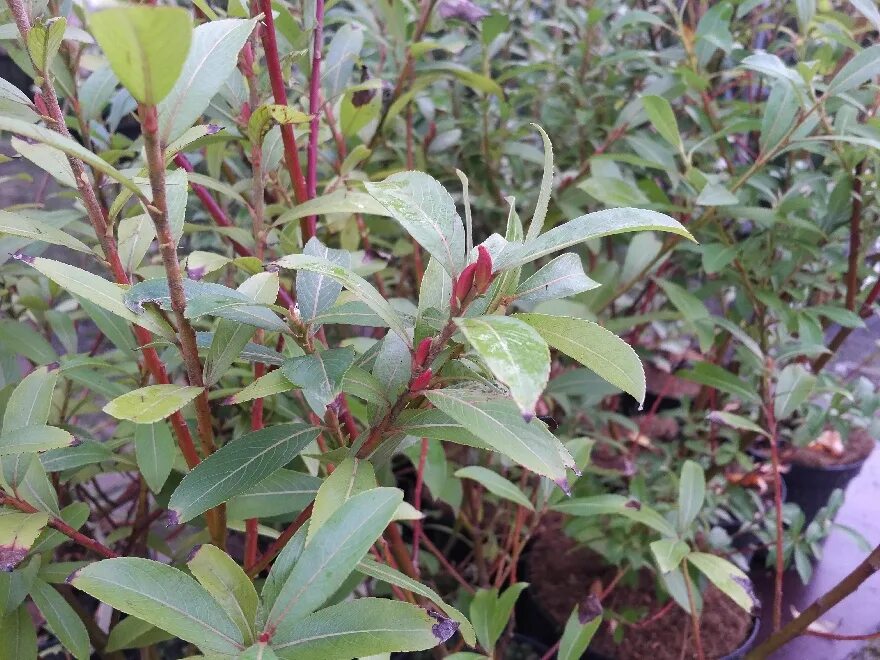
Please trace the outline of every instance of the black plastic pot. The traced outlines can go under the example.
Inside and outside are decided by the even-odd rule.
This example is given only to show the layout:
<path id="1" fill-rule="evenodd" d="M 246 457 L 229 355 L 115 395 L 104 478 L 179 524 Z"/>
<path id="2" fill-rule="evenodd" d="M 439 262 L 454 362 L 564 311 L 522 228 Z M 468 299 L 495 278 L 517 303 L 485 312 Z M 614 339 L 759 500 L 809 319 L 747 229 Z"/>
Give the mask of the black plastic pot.
<path id="1" fill-rule="evenodd" d="M 789 472 L 783 476 L 787 487 L 788 501 L 799 505 L 804 512 L 807 524 L 813 519 L 820 509 L 827 504 L 832 493 L 836 488 L 845 489 L 851 480 L 858 475 L 867 458 L 854 463 L 843 465 L 816 467 L 801 465 L 792 462 Z"/>

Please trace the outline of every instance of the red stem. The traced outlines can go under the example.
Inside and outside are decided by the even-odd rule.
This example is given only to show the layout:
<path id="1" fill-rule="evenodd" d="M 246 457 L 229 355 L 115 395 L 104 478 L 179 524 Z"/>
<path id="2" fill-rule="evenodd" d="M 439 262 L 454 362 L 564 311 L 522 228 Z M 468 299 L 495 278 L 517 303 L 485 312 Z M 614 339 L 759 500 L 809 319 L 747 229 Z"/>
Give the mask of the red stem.
<path id="1" fill-rule="evenodd" d="M 254 565 L 247 569 L 247 573 L 252 577 L 257 575 L 263 570 L 268 567 L 274 558 L 278 555 L 293 536 L 299 529 L 310 517 L 312 513 L 314 503 L 310 503 L 270 546 L 266 551 Z"/>
<path id="2" fill-rule="evenodd" d="M 324 10 L 324 0 L 316 0 L 315 7 L 315 22 L 312 63 L 310 80 L 309 103 L 309 111 L 311 117 L 307 158 L 307 171 L 306 192 L 309 199 L 313 199 L 317 193 L 318 139 L 320 119 L 321 93 L 320 81 L 323 40 Z M 317 220 L 316 216 L 309 216 L 307 220 L 311 228 L 311 234 L 314 235 Z"/>
<path id="3" fill-rule="evenodd" d="M 264 26 L 262 30 L 262 39 L 267 62 L 267 67 L 275 103 L 286 106 L 288 102 L 277 43 L 271 0 L 260 0 L 260 5 L 263 16 Z M 282 124 L 280 128 L 285 156 L 285 160 L 294 190 L 294 197 L 299 204 L 308 199 L 306 182 L 299 162 L 296 142 L 292 126 L 288 124 Z M 316 234 L 316 225 L 313 218 L 302 218 L 300 222 L 303 243 Z"/>
<path id="4" fill-rule="evenodd" d="M 120 556 L 109 548 L 96 540 L 89 537 L 79 532 L 68 525 L 62 520 L 51 515 L 48 524 L 78 544 L 106 558 L 116 558 Z M 0 492 L 0 504 L 8 505 L 26 513 L 35 513 L 39 511 L 28 503 Z"/>
<path id="5" fill-rule="evenodd" d="M 428 438 L 421 438 L 420 456 L 417 468 L 413 499 L 413 505 L 417 510 L 421 511 L 423 485 L 428 449 Z M 412 556 L 413 563 L 417 571 L 419 566 L 419 557 L 420 539 L 422 534 L 423 528 L 422 520 L 414 520 L 413 525 Z"/>

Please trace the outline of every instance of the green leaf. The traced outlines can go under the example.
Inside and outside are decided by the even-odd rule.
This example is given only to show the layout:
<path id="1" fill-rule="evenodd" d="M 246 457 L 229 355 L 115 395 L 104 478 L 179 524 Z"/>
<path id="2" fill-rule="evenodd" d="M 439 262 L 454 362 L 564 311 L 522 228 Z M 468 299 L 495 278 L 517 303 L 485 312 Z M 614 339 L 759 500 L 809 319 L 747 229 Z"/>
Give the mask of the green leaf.
<path id="1" fill-rule="evenodd" d="M 78 660 L 88 660 L 90 656 L 90 642 L 88 633 L 84 624 L 78 615 L 56 589 L 40 579 L 35 579 L 30 592 L 31 597 L 43 616 L 49 629 L 62 645 L 67 650 Z"/>
<path id="2" fill-rule="evenodd" d="M 331 515 L 353 496 L 377 486 L 376 476 L 372 464 L 368 461 L 362 460 L 352 457 L 346 457 L 325 480 L 317 492 L 306 538 L 308 544 Z"/>
<path id="3" fill-rule="evenodd" d="M 442 264 L 438 259 L 431 257 L 425 270 L 419 291 L 418 310 L 421 319 L 429 309 L 436 309 L 442 314 L 448 316 L 452 291 L 452 278 L 444 269 Z"/>
<path id="4" fill-rule="evenodd" d="M 73 586 L 120 611 L 137 617 L 173 635 L 198 646 L 201 650 L 234 655 L 244 648 L 242 635 L 230 618 L 205 589 L 182 571 L 155 561 L 139 558 L 117 558 L 96 562 L 76 572 L 70 581 Z"/>
<path id="5" fill-rule="evenodd" d="M 394 400 L 407 386 L 412 375 L 412 354 L 409 348 L 398 335 L 391 333 L 386 333 L 374 362 L 371 376 L 385 393 L 384 398 Z"/>
<path id="6" fill-rule="evenodd" d="M 573 253 L 565 253 L 555 258 L 546 264 L 519 285 L 514 295 L 517 302 L 522 305 L 532 305 L 549 300 L 563 298 L 594 289 L 601 286 L 585 274 L 580 257 Z"/>
<path id="7" fill-rule="evenodd" d="M 15 388 L 7 401 L 3 419 L 3 433 L 8 434 L 15 430 L 30 426 L 46 424 L 51 410 L 52 398 L 58 377 L 58 369 L 51 369 L 47 366 L 42 366 L 35 369 L 23 379 Z"/>
<path id="8" fill-rule="evenodd" d="M 544 225 L 552 192 L 553 174 L 553 148 L 549 137 L 542 127 L 534 123 L 530 124 L 540 132 L 544 150 L 544 156 L 543 173 L 534 215 L 528 229 L 525 240 L 530 241 L 538 237 Z"/>
<path id="9" fill-rule="evenodd" d="M 277 630 L 273 640 L 281 641 L 286 636 L 293 638 L 299 621 L 322 605 L 344 582 L 391 521 L 402 499 L 402 492 L 394 488 L 377 488 L 362 492 L 348 500 L 329 517 L 318 532 L 305 547 L 275 599 L 267 619 L 266 629 Z"/>
<path id="10" fill-rule="evenodd" d="M 69 541 L 67 537 L 57 530 L 47 527 L 39 535 L 31 548 L 31 554 L 46 554 L 63 543 Z M 73 529 L 79 529 L 85 524 L 91 512 L 88 504 L 83 502 L 75 502 L 61 509 L 60 518 Z M 45 579 L 44 572 L 57 564 L 50 564 L 41 569 L 41 575 Z M 62 582 L 74 569 L 70 569 L 63 576 Z"/>
<path id="11" fill-rule="evenodd" d="M 140 424 L 150 424 L 165 419 L 193 400 L 204 391 L 201 387 L 170 384 L 148 386 L 129 392 L 114 399 L 104 406 L 103 411 L 118 419 L 125 419 Z"/>
<path id="12" fill-rule="evenodd" d="M 702 467 L 694 461 L 686 460 L 682 467 L 679 485 L 678 504 L 678 530 L 683 533 L 688 528 L 698 515 L 705 500 L 705 475 Z"/>
<path id="13" fill-rule="evenodd" d="M 465 249 L 464 225 L 456 210 L 453 199 L 440 183 L 423 172 L 410 171 L 392 175 L 380 183 L 365 183 L 366 191 L 386 208 L 393 218 L 431 255 L 436 258 L 450 276 L 456 276 L 464 267 Z"/>
<path id="14" fill-rule="evenodd" d="M 739 203 L 738 198 L 723 185 L 718 183 L 709 183 L 703 187 L 695 202 L 697 205 L 708 206 L 722 206 L 735 205 Z"/>
<path id="15" fill-rule="evenodd" d="M 665 98 L 654 95 L 646 95 L 641 97 L 642 104 L 651 123 L 660 135 L 670 144 L 680 150 L 682 146 L 682 142 L 675 116 L 670 104 Z"/>
<path id="16" fill-rule="evenodd" d="M 726 425 L 736 429 L 754 432 L 763 435 L 768 436 L 767 432 L 754 422 L 749 419 L 739 415 L 723 411 L 712 411 L 707 415 L 707 419 L 712 422 Z"/>
<path id="17" fill-rule="evenodd" d="M 752 613 L 759 605 L 755 595 L 751 581 L 745 573 L 733 564 L 726 560 L 711 554 L 699 552 L 693 552 L 687 555 L 687 560 L 706 576 L 710 581 L 748 613 Z"/>
<path id="18" fill-rule="evenodd" d="M 26 556 L 37 537 L 48 522 L 48 515 L 44 513 L 36 513 L 26 514 L 0 508 L 0 570 L 10 571 L 18 565 Z"/>
<path id="19" fill-rule="evenodd" d="M 362 598 L 326 608 L 280 629 L 272 639 L 272 646 L 280 658 L 295 660 L 348 660 L 353 657 L 362 657 L 384 653 L 426 650 L 446 641 L 454 634 L 457 626 L 438 614 L 433 614 L 412 604 L 376 598 Z"/>
<path id="20" fill-rule="evenodd" d="M 271 517 L 301 510 L 314 500 L 318 489 L 322 482 L 321 478 L 291 470 L 280 469 L 241 494 L 230 499 L 227 504 L 227 514 L 230 519 L 237 520 L 258 517 Z"/>
<path id="21" fill-rule="evenodd" d="M 186 475 L 171 496 L 168 507 L 179 523 L 183 523 L 249 489 L 289 462 L 317 437 L 319 429 L 300 422 L 293 422 L 274 426 L 252 432 L 230 442 L 208 457 Z"/>
<path id="22" fill-rule="evenodd" d="M 278 656 L 272 648 L 263 643 L 258 643 L 248 648 L 245 652 L 238 656 L 238 660 L 278 660 Z"/>
<path id="23" fill-rule="evenodd" d="M 566 467 L 574 467 L 573 461 L 557 438 L 552 435 L 541 421 L 536 419 L 526 422 L 515 405 L 509 398 L 472 391 L 449 388 L 425 392 L 429 401 L 491 447 L 527 468 L 556 482 L 562 489 L 567 489 Z"/>
<path id="24" fill-rule="evenodd" d="M 49 70 L 58 52 L 62 42 L 67 24 L 63 17 L 49 19 L 44 22 L 37 22 L 32 26 L 27 38 L 27 48 L 37 72 L 43 75 Z"/>
<path id="25" fill-rule="evenodd" d="M 296 279 L 297 304 L 303 320 L 308 322 L 335 303 L 342 289 L 342 285 L 334 279 L 323 273 L 310 272 L 306 270 L 298 273 Z M 306 244 L 303 250 L 303 254 L 320 258 L 346 269 L 351 269 L 351 255 L 347 251 L 328 248 L 314 236 Z"/>
<path id="26" fill-rule="evenodd" d="M 546 386 L 549 378 L 550 366 L 549 348 L 541 335 L 530 325 L 517 318 L 502 316 L 482 316 L 482 317 L 454 319 L 468 341 L 496 378 L 509 388 L 511 396 L 525 416 L 533 416 L 536 403 Z"/>
<path id="27" fill-rule="evenodd" d="M 310 122 L 311 116 L 286 105 L 272 104 L 264 104 L 255 109 L 248 122 L 247 136 L 253 145 L 261 145 L 265 136 L 274 125 L 286 125 Z"/>
<path id="28" fill-rule="evenodd" d="M 242 351 L 249 346 L 257 347 L 248 343 L 256 331 L 252 325 L 221 319 L 218 324 L 212 338 L 204 363 L 204 373 L 206 384 L 210 386 L 216 383 L 233 363 L 242 356 Z M 277 298 L 280 286 L 280 281 L 277 273 L 264 272 L 253 275 L 240 285 L 237 290 L 260 304 L 273 304 Z"/>
<path id="29" fill-rule="evenodd" d="M 73 446 L 77 442 L 72 434 L 59 428 L 43 425 L 33 425 L 13 430 L 7 433 L 0 434 L 0 456 L 24 453 L 42 452 L 54 449 Z"/>
<path id="30" fill-rule="evenodd" d="M 516 601 L 523 590 L 528 587 L 528 583 L 520 582 L 508 587 L 499 597 L 498 589 L 479 589 L 471 602 L 470 614 L 480 645 L 485 649 L 492 652 L 498 639 L 507 626 Z"/>
<path id="31" fill-rule="evenodd" d="M 650 547 L 661 573 L 668 573 L 678 567 L 683 559 L 687 556 L 690 550 L 687 544 L 678 539 L 662 539 L 650 543 Z"/>
<path id="32" fill-rule="evenodd" d="M 137 195 L 141 192 L 135 183 L 99 156 L 72 139 L 64 136 L 53 130 L 13 118 L 0 116 L 0 130 L 9 132 L 56 148 L 68 155 L 77 158 L 121 184 L 130 192 Z"/>
<path id="33" fill-rule="evenodd" d="M 348 348 L 336 348 L 290 359 L 285 361 L 280 370 L 285 378 L 292 384 L 301 388 L 309 405 L 318 416 L 323 418 L 327 408 L 338 396 L 342 390 L 343 377 L 353 364 L 356 356 L 353 350 Z"/>
<path id="34" fill-rule="evenodd" d="M 434 590 L 411 578 L 391 567 L 380 563 L 367 556 L 357 566 L 357 570 L 366 576 L 389 583 L 433 601 L 442 611 L 459 624 L 459 629 L 466 644 L 473 647 L 476 642 L 475 632 L 469 621 L 460 611 L 445 603 L 442 599 Z"/>
<path id="35" fill-rule="evenodd" d="M 476 481 L 482 485 L 490 492 L 501 498 L 511 501 L 529 510 L 534 511 L 533 505 L 520 488 L 508 480 L 489 469 L 479 466 L 468 466 L 455 471 L 455 476 L 461 479 L 466 478 Z"/>
<path id="36" fill-rule="evenodd" d="M 871 22 L 875 29 L 880 30 L 880 11 L 873 0 L 850 0 L 852 5 Z"/>
<path id="37" fill-rule="evenodd" d="M 18 497 L 24 500 L 39 510 L 59 517 L 60 512 L 57 494 L 37 454 L 25 453 L 5 457 L 1 460 L 3 471 L 3 479 L 10 488 L 17 493 Z"/>
<path id="38" fill-rule="evenodd" d="M 38 657 L 38 652 L 36 632 L 29 612 L 26 607 L 22 606 L 0 619 L 0 657 L 12 659 L 26 659 Z"/>
<path id="39" fill-rule="evenodd" d="M 829 96 L 846 92 L 856 88 L 880 75 L 880 45 L 874 45 L 863 50 L 856 55 L 839 70 L 828 85 L 826 92 Z"/>
<path id="40" fill-rule="evenodd" d="M 774 409 L 775 417 L 779 420 L 785 420 L 803 404 L 812 392 L 816 379 L 805 367 L 796 363 L 787 365 L 778 375 L 774 397 Z"/>
<path id="41" fill-rule="evenodd" d="M 833 322 L 844 327 L 851 328 L 858 328 L 865 327 L 865 322 L 858 314 L 842 307 L 837 307 L 830 305 L 818 305 L 808 308 L 808 311 L 814 313 L 824 316 Z"/>
<path id="42" fill-rule="evenodd" d="M 643 367 L 636 353 L 628 344 L 611 332 L 593 322 L 578 318 L 545 315 L 541 314 L 523 313 L 514 316 L 534 327 L 549 345 L 581 363 L 613 385 L 632 395 L 641 404 L 645 401 L 646 383 Z"/>
<path id="43" fill-rule="evenodd" d="M 186 563 L 191 573 L 225 611 L 241 632 L 245 644 L 252 644 L 254 637 L 254 624 L 259 603 L 259 599 L 253 584 L 242 569 L 229 555 L 213 545 L 207 544 L 199 546 Z"/>
<path id="44" fill-rule="evenodd" d="M 511 242 L 496 261 L 493 269 L 497 272 L 525 264 L 544 256 L 579 243 L 603 237 L 627 232 L 653 230 L 673 233 L 694 241 L 693 237 L 680 223 L 668 216 L 654 211 L 632 208 L 614 208 L 587 214 L 555 227 L 541 235 L 537 239 L 523 243 Z"/>
<path id="45" fill-rule="evenodd" d="M 274 262 L 278 267 L 295 270 L 304 270 L 327 275 L 334 279 L 377 313 L 389 326 L 395 332 L 410 345 L 411 341 L 400 316 L 377 290 L 364 279 L 350 270 L 323 259 L 302 254 L 292 254 L 284 257 Z"/>
<path id="46" fill-rule="evenodd" d="M 90 31 L 108 59 L 115 74 L 136 100 L 149 106 L 155 106 L 171 91 L 182 69 L 192 39 L 192 25 L 189 13 L 182 8 L 172 7 L 129 6 L 103 10 L 89 15 L 88 19 Z"/>
<path id="47" fill-rule="evenodd" d="M 263 398 L 291 390 L 296 386 L 288 381 L 280 369 L 271 372 L 259 378 L 243 389 L 228 399 L 228 404 L 234 404 L 243 403 L 258 398 Z"/>
<path id="48" fill-rule="evenodd" d="M 176 451 L 175 443 L 168 425 L 164 421 L 151 424 L 140 424 L 135 427 L 134 442 L 138 467 L 148 486 L 153 493 L 159 493 L 171 472 Z"/>
<path id="49" fill-rule="evenodd" d="M 789 132 L 797 117 L 801 102 L 797 88 L 784 79 L 774 82 L 765 106 L 761 124 L 759 145 L 762 153 L 766 153 L 778 146 L 782 140 Z"/>
<path id="50" fill-rule="evenodd" d="M 557 660 L 578 660 L 582 657 L 603 620 L 601 607 L 597 601 L 595 611 L 588 608 L 584 612 L 576 605 L 566 623 L 560 642 Z"/>
<path id="51" fill-rule="evenodd" d="M 282 213 L 275 221 L 275 225 L 280 225 L 312 215 L 322 215 L 340 213 L 350 214 L 357 213 L 367 215 L 388 216 L 388 211 L 371 196 L 363 192 L 351 190 L 338 189 L 329 194 L 319 196 L 297 205 L 293 208 Z"/>
<path id="52" fill-rule="evenodd" d="M 130 649 L 145 648 L 166 640 L 172 639 L 173 636 L 145 621 L 133 616 L 128 616 L 117 624 L 110 632 L 105 650 L 109 653 L 121 650 Z"/>
<path id="53" fill-rule="evenodd" d="M 67 247 L 82 252 L 91 253 L 90 248 L 79 240 L 56 228 L 44 222 L 6 211 L 0 211 L 0 234 L 7 234 Z"/>
<path id="54" fill-rule="evenodd" d="M 5 348 L 15 354 L 24 356 L 36 364 L 47 364 L 55 361 L 59 358 L 50 343 L 34 330 L 32 326 L 26 323 L 9 320 L 0 320 L 0 340 Z"/>
<path id="55" fill-rule="evenodd" d="M 205 315 L 216 316 L 271 331 L 288 332 L 288 325 L 265 306 L 241 291 L 215 283 L 184 279 L 182 283 L 186 304 L 185 316 L 190 319 Z M 124 300 L 130 311 L 140 314 L 144 311 L 143 304 L 154 303 L 166 311 L 172 311 L 171 297 L 167 278 L 156 278 L 133 285 L 125 294 Z"/>
<path id="56" fill-rule="evenodd" d="M 666 519 L 653 509 L 633 499 L 614 494 L 608 494 L 573 499 L 554 505 L 551 509 L 574 516 L 591 516 L 607 514 L 614 514 L 623 516 L 645 525 L 668 537 L 676 537 L 676 530 Z"/>
<path id="57" fill-rule="evenodd" d="M 797 87 L 803 87 L 804 83 L 800 75 L 795 71 L 785 66 L 781 59 L 776 55 L 764 52 L 759 52 L 742 59 L 741 66 L 756 71 L 776 80 L 784 80 Z"/>
<path id="58" fill-rule="evenodd" d="M 723 270 L 737 256 L 739 249 L 735 246 L 727 246 L 721 243 L 705 244 L 702 249 L 702 260 L 703 268 L 707 274 L 714 274 Z"/>
<path id="59" fill-rule="evenodd" d="M 722 367 L 708 362 L 698 362 L 693 369 L 680 371 L 676 373 L 678 377 L 705 385 L 740 398 L 745 401 L 753 402 L 758 400 L 758 395 L 746 382 Z"/>
<path id="60" fill-rule="evenodd" d="M 124 289 L 98 276 L 73 266 L 42 257 L 20 257 L 26 262 L 69 293 L 87 301 L 131 323 L 137 324 L 155 334 L 169 338 L 173 337 L 166 324 L 147 314 L 135 315 L 124 303 Z"/>
<path id="61" fill-rule="evenodd" d="M 182 52 L 176 64 L 180 73 L 173 87 L 158 107 L 160 131 L 163 143 L 168 144 L 175 140 L 191 127 L 208 107 L 211 101 L 233 73 L 238 63 L 238 56 L 257 20 L 224 19 L 203 23 L 192 31 L 192 43 L 184 61 Z"/>

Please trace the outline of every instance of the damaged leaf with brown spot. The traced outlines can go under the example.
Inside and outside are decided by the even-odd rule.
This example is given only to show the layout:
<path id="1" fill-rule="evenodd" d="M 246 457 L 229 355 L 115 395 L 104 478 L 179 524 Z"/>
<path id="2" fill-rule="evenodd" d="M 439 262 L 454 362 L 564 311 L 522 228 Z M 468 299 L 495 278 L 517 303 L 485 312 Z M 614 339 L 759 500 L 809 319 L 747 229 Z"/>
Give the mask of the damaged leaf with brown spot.
<path id="1" fill-rule="evenodd" d="M 36 513 L 28 514 L 7 510 L 0 510 L 0 570 L 10 571 L 18 565 L 25 557 L 39 534 L 48 522 L 48 513 Z"/>

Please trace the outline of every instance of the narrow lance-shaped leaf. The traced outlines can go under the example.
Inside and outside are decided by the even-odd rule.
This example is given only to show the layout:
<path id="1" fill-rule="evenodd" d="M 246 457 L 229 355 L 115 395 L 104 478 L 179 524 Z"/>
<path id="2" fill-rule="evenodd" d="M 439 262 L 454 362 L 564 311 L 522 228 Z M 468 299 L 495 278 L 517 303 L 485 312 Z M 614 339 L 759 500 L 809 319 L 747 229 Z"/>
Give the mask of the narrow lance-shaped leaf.
<path id="1" fill-rule="evenodd" d="M 635 231 L 667 231 L 694 241 L 693 237 L 679 222 L 668 216 L 654 211 L 632 208 L 614 208 L 587 214 L 555 227 L 534 240 L 523 243 L 511 243 L 494 263 L 494 270 L 498 272 L 528 263 L 544 256 L 582 242 L 617 234 Z"/>
<path id="2" fill-rule="evenodd" d="M 706 576 L 711 582 L 747 612 L 752 613 L 761 605 L 755 595 L 753 586 L 748 576 L 740 569 L 728 561 L 720 557 L 706 553 L 698 552 L 693 552 L 687 555 L 687 560 Z"/>
<path id="3" fill-rule="evenodd" d="M 362 598 L 325 608 L 301 620 L 295 621 L 274 636 L 272 642 L 273 648 L 280 658 L 294 660 L 348 660 L 353 657 L 362 657 L 387 653 L 425 650 L 447 641 L 457 629 L 456 623 L 437 613 L 433 613 L 408 603 L 374 598 Z"/>
<path id="4" fill-rule="evenodd" d="M 530 124 L 540 132 L 544 150 L 544 167 L 535 212 L 526 234 L 526 242 L 530 241 L 538 237 L 544 225 L 549 205 L 553 180 L 553 148 L 549 137 L 542 127 L 534 123 Z"/>
<path id="5" fill-rule="evenodd" d="M 9 658 L 38 658 L 37 636 L 30 613 L 26 607 L 22 606 L 0 618 L 0 657 Z"/>
<path id="6" fill-rule="evenodd" d="M 614 514 L 623 516 L 645 525 L 667 536 L 676 537 L 676 530 L 668 521 L 655 510 L 635 500 L 617 494 L 606 494 L 572 499 L 555 505 L 551 509 L 567 514 L 577 516 L 588 516 Z"/>
<path id="7" fill-rule="evenodd" d="M 176 450 L 174 441 L 167 423 L 161 422 L 151 424 L 140 424 L 135 428 L 134 443 L 138 466 L 148 486 L 153 493 L 159 493 L 168 477 L 172 468 Z"/>
<path id="8" fill-rule="evenodd" d="M 156 561 L 139 558 L 118 558 L 95 562 L 74 573 L 69 580 L 73 586 L 118 610 L 130 614 L 197 646 L 204 652 L 211 651 L 223 654 L 235 655 L 244 648 L 242 635 L 230 618 L 204 587 L 180 570 Z"/>
<path id="9" fill-rule="evenodd" d="M 254 631 L 253 627 L 259 603 L 259 599 L 253 584 L 239 565 L 226 553 L 215 546 L 207 544 L 198 547 L 188 560 L 187 566 L 198 581 L 224 610 L 242 633 L 245 644 L 251 644 L 254 638 Z"/>
<path id="10" fill-rule="evenodd" d="M 581 363 L 610 383 L 630 394 L 642 405 L 646 390 L 646 381 L 642 364 L 634 350 L 624 341 L 598 324 L 582 319 L 531 313 L 515 314 L 516 318 L 532 326 L 549 345 Z"/>
<path id="11" fill-rule="evenodd" d="M 30 265 L 69 293 L 87 301 L 127 321 L 141 326 L 154 333 L 172 339 L 173 335 L 167 325 L 148 314 L 138 315 L 131 311 L 124 302 L 125 290 L 101 277 L 79 268 L 43 257 L 30 257 L 19 255 L 19 259 Z"/>
<path id="12" fill-rule="evenodd" d="M 598 282 L 594 281 L 585 274 L 580 257 L 573 253 L 566 253 L 555 258 L 546 264 L 519 285 L 514 295 L 516 301 L 522 305 L 530 305 L 545 301 L 563 298 L 594 289 L 600 286 Z"/>
<path id="13" fill-rule="evenodd" d="M 6 211 L 0 211 L 0 234 L 7 234 L 67 247 L 80 252 L 90 253 L 91 251 L 89 247 L 74 237 L 44 222 Z"/>
<path id="14" fill-rule="evenodd" d="M 485 443 L 527 468 L 543 476 L 547 476 L 567 491 L 566 467 L 574 467 L 573 460 L 559 440 L 552 435 L 544 424 L 536 419 L 526 422 L 513 402 L 508 398 L 479 392 L 449 388 L 440 390 L 430 390 L 425 394 L 431 403 L 459 423 Z"/>
<path id="15" fill-rule="evenodd" d="M 61 644 L 78 660 L 88 660 L 90 656 L 90 642 L 88 632 L 79 616 L 56 589 L 40 579 L 35 579 L 30 592 L 31 597 L 43 616 L 49 628 Z"/>
<path id="16" fill-rule="evenodd" d="M 481 484 L 490 492 L 497 496 L 515 503 L 531 511 L 535 510 L 532 504 L 519 487 L 495 472 L 480 466 L 468 466 L 455 471 L 455 476 L 461 479 L 465 478 L 474 480 Z"/>
<path id="17" fill-rule="evenodd" d="M 687 544 L 678 539 L 661 539 L 651 543 L 650 547 L 661 573 L 669 573 L 678 567 L 690 550 Z"/>
<path id="18" fill-rule="evenodd" d="M 321 312 L 330 307 L 337 299 L 342 289 L 342 284 L 328 275 L 305 270 L 298 273 L 296 280 L 297 304 L 304 321 L 310 321 Z M 322 258 L 329 262 L 347 269 L 351 269 L 351 255 L 347 251 L 328 248 L 315 237 L 311 237 L 304 247 L 302 254 Z"/>
<path id="19" fill-rule="evenodd" d="M 532 326 L 516 318 L 503 316 L 485 316 L 476 318 L 456 319 L 456 323 L 470 343 L 498 380 L 508 386 L 512 397 L 526 418 L 534 416 L 534 408 L 549 379 L 550 365 L 550 356 L 547 344 Z"/>
<path id="20" fill-rule="evenodd" d="M 591 595 L 584 604 L 576 605 L 566 623 L 560 642 L 557 660 L 577 660 L 582 657 L 603 620 L 603 609 L 597 598 Z"/>
<path id="21" fill-rule="evenodd" d="M 168 417 L 194 399 L 204 390 L 200 387 L 171 384 L 163 384 L 144 387 L 125 394 L 114 399 L 104 406 L 103 411 L 118 419 L 125 419 L 140 424 L 152 424 Z"/>
<path id="22" fill-rule="evenodd" d="M 702 467 L 694 461 L 686 460 L 682 467 L 679 485 L 678 508 L 678 528 L 680 532 L 684 532 L 696 518 L 705 501 L 705 475 Z"/>
<path id="23" fill-rule="evenodd" d="M 302 254 L 292 254 L 277 260 L 274 264 L 281 268 L 297 270 L 305 270 L 321 274 L 325 274 L 334 279 L 377 313 L 389 326 L 395 332 L 409 344 L 411 343 L 403 321 L 400 316 L 377 290 L 364 279 L 350 270 L 323 259 Z"/>
<path id="24" fill-rule="evenodd" d="M 302 423 L 296 422 L 276 425 L 247 434 L 225 445 L 187 474 L 171 496 L 168 507 L 176 523 L 183 523 L 236 495 L 241 494 L 289 462 L 317 437 L 318 429 Z"/>
<path id="25" fill-rule="evenodd" d="M 674 113 L 669 103 L 665 98 L 654 95 L 647 95 L 642 97 L 642 103 L 646 113 L 651 123 L 660 135 L 670 144 L 675 147 L 680 149 L 682 144 L 681 138 Z"/>
<path id="26" fill-rule="evenodd" d="M 42 452 L 60 448 L 74 446 L 77 442 L 72 434 L 62 429 L 44 425 L 33 425 L 13 430 L 7 433 L 0 434 L 0 456 L 24 453 Z"/>
<path id="27" fill-rule="evenodd" d="M 168 144 L 183 134 L 208 107 L 212 99 L 219 91 L 237 65 L 239 53 L 259 18 L 249 20 L 229 19 L 211 21 L 198 26 L 192 33 L 192 43 L 185 59 L 181 56 L 177 63 L 180 73 L 175 83 L 158 108 L 160 131 L 163 143 Z"/>
<path id="28" fill-rule="evenodd" d="M 307 543 L 311 541 L 327 519 L 348 500 L 359 493 L 377 487 L 375 472 L 370 462 L 352 457 L 346 457 L 325 480 L 317 492 L 306 538 Z"/>
<path id="29" fill-rule="evenodd" d="M 337 348 L 285 360 L 280 370 L 284 377 L 292 384 L 301 387 L 309 405 L 316 414 L 323 418 L 327 406 L 331 404 L 342 391 L 343 378 L 356 359 L 353 350 L 346 348 Z"/>
<path id="30" fill-rule="evenodd" d="M 297 622 L 323 604 L 342 584 L 388 525 L 402 500 L 402 492 L 393 488 L 376 488 L 361 493 L 348 500 L 328 518 L 319 531 L 305 547 L 275 599 L 267 620 L 266 629 L 275 631 L 282 640 L 286 630 L 295 630 Z"/>
<path id="31" fill-rule="evenodd" d="M 880 45 L 874 45 L 860 52 L 842 67 L 830 82 L 826 91 L 827 95 L 839 94 L 856 88 L 880 75 Z"/>
<path id="32" fill-rule="evenodd" d="M 454 202 L 444 187 L 432 177 L 422 172 L 410 171 L 392 175 L 380 183 L 365 183 L 366 190 L 389 211 L 391 215 L 425 250 L 439 261 L 450 276 L 456 276 L 464 266 L 465 240 L 463 223 L 456 210 Z"/>
<path id="33" fill-rule="evenodd" d="M 383 581 L 424 597 L 432 601 L 451 618 L 459 624 L 459 629 L 466 644 L 473 647 L 476 643 L 475 632 L 469 621 L 460 611 L 445 603 L 435 591 L 395 569 L 385 564 L 380 563 L 367 556 L 357 565 L 357 570 L 366 576 Z"/>

